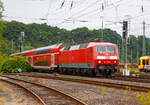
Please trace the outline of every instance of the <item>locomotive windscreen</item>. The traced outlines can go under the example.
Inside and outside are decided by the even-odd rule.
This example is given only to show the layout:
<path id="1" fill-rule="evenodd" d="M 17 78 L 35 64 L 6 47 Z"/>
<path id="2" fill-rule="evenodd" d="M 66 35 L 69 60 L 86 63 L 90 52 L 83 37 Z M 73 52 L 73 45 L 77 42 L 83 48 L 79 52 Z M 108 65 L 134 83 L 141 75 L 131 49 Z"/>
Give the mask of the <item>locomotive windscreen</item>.
<path id="1" fill-rule="evenodd" d="M 114 46 L 96 46 L 97 52 L 100 53 L 116 53 L 116 50 Z"/>

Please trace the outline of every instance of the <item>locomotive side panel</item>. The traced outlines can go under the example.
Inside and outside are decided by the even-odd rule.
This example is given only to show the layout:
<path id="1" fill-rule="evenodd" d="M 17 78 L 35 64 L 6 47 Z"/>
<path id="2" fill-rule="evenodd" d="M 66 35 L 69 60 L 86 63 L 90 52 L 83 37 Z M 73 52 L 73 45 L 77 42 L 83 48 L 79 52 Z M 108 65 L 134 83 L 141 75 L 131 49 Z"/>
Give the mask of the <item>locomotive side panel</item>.
<path id="1" fill-rule="evenodd" d="M 80 49 L 78 50 L 64 51 L 61 52 L 60 59 L 60 67 L 71 68 L 93 68 L 92 54 L 88 53 L 90 52 L 90 49 Z"/>

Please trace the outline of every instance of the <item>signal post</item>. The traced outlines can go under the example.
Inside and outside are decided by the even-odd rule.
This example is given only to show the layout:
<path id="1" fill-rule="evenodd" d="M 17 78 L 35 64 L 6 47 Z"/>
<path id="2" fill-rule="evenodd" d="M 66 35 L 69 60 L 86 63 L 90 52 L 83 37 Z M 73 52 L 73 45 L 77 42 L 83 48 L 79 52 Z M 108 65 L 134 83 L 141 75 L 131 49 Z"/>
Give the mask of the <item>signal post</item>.
<path id="1" fill-rule="evenodd" d="M 124 47 L 123 45 L 124 49 L 124 66 L 123 75 L 129 76 L 129 72 L 127 68 L 127 45 L 128 31 L 128 21 L 123 21 L 123 34 L 122 32 L 123 36 L 122 34 L 123 42 Z"/>

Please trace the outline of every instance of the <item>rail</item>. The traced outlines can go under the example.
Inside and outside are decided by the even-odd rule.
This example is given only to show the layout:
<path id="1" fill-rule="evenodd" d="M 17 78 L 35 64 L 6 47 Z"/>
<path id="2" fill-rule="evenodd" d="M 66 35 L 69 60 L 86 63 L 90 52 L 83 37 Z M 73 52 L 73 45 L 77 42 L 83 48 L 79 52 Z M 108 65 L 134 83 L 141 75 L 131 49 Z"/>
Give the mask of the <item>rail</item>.
<path id="1" fill-rule="evenodd" d="M 1 76 L 7 78 L 14 80 L 23 82 L 33 84 L 39 87 L 43 87 L 47 89 L 51 92 L 63 98 L 63 99 L 67 99 L 68 100 L 72 103 L 76 105 L 87 105 L 87 104 L 74 97 L 71 96 L 56 89 L 48 87 L 44 85 L 37 83 L 31 82 L 24 80 L 14 78 L 6 76 Z"/>

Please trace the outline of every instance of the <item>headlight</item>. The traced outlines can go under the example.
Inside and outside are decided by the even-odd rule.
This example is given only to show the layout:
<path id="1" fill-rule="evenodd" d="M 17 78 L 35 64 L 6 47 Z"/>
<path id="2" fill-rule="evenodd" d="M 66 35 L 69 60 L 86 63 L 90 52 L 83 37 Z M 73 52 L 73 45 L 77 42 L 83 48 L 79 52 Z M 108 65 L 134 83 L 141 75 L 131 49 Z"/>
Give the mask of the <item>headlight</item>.
<path id="1" fill-rule="evenodd" d="M 101 61 L 98 61 L 98 63 L 101 63 Z"/>

